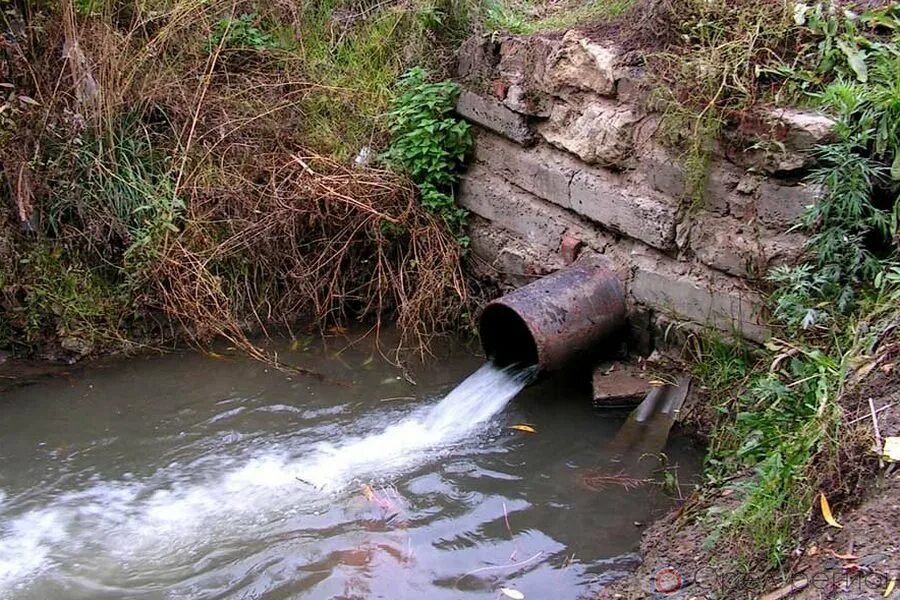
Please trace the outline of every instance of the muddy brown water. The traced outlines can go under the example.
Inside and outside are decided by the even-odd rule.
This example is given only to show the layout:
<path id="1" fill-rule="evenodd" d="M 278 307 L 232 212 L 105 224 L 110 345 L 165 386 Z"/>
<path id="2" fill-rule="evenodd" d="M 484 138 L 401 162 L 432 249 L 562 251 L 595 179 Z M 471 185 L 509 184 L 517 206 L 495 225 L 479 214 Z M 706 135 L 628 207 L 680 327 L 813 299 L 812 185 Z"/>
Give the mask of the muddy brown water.
<path id="1" fill-rule="evenodd" d="M 345 387 L 289 376 L 236 356 L 213 358 L 196 353 L 130 358 L 2 393 L 0 412 L 0 598 L 498 598 L 502 587 L 518 590 L 528 598 L 585 598 L 636 565 L 640 527 L 669 508 L 673 500 L 656 484 L 628 490 L 613 484 L 598 491 L 584 486 L 585 472 L 619 472 L 608 447 L 626 415 L 592 411 L 585 391 L 566 375 L 547 378 L 506 401 L 520 386 L 508 376 L 481 367 L 483 360 L 460 347 L 443 350 L 437 359 L 415 370 L 409 383 L 364 340 L 348 347 L 344 337 L 309 344 L 304 350 L 283 345 L 281 355 L 353 384 Z M 682 484 L 688 484 L 699 468 L 700 451 L 676 433 L 664 449 Z M 524 422 L 533 426 L 536 434 L 508 428 Z M 468 382 L 448 400 L 437 404 L 463 380 Z"/>

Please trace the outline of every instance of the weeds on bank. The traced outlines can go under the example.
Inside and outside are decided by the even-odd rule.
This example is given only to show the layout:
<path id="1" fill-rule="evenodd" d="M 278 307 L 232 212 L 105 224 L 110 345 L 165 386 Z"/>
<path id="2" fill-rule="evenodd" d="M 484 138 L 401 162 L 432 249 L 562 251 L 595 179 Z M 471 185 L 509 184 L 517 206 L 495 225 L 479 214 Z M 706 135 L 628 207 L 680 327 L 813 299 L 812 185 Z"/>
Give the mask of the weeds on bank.
<path id="1" fill-rule="evenodd" d="M 238 49 L 245 48 L 257 50 L 267 49 L 272 50 L 279 49 L 281 46 L 277 39 L 270 33 L 261 29 L 257 25 L 258 15 L 254 13 L 243 13 L 235 18 L 223 18 L 216 22 L 207 44 L 208 52 L 212 52 L 219 48 Z"/>
<path id="2" fill-rule="evenodd" d="M 896 134 L 900 125 L 900 89 L 897 82 L 900 15 L 893 5 L 855 14 L 823 2 L 812 5 L 757 3 L 756 8 L 740 2 L 731 15 L 720 20 L 724 4 L 702 2 L 678 30 L 692 45 L 651 60 L 662 80 L 674 73 L 685 79 L 666 84 L 670 124 L 687 139 L 686 164 L 695 166 L 693 202 L 701 201 L 705 185 L 703 152 L 710 152 L 717 123 L 739 124 L 742 111 L 760 100 L 804 99 L 838 119 L 834 142 L 817 149 L 817 166 L 807 178 L 824 192 L 796 227 L 809 233 L 805 260 L 770 272 L 772 325 L 777 334 L 759 354 L 712 340 L 696 343 L 697 377 L 710 391 L 717 419 L 705 472 L 712 487 L 731 486 L 740 504 L 732 513 L 720 516 L 712 540 L 736 537 L 749 542 L 747 557 L 763 555 L 770 566 L 781 565 L 796 546 L 799 532 L 820 491 L 841 502 L 852 499 L 854 470 L 865 464 L 869 444 L 860 444 L 846 420 L 860 372 L 886 361 L 899 317 L 900 279 L 898 236 L 900 178 Z M 763 32 L 766 11 L 774 26 Z"/>

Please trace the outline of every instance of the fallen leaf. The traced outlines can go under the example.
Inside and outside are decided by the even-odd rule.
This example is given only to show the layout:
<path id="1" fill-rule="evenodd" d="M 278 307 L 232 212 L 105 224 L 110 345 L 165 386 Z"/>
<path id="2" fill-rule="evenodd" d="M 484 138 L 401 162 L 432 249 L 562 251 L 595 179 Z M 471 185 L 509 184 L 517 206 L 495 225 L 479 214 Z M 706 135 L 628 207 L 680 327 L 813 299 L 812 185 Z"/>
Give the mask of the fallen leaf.
<path id="1" fill-rule="evenodd" d="M 859 558 L 858 556 L 851 554 L 839 554 L 833 550 L 829 550 L 830 555 L 837 559 L 844 560 L 858 560 Z"/>
<path id="2" fill-rule="evenodd" d="M 366 499 L 371 502 L 375 500 L 375 494 L 373 489 L 368 484 L 364 484 L 362 488 L 362 492 Z"/>
<path id="3" fill-rule="evenodd" d="M 40 104 L 39 102 L 28 96 L 21 95 L 17 98 L 23 103 L 35 106 L 39 106 Z"/>
<path id="4" fill-rule="evenodd" d="M 900 437 L 894 436 L 884 438 L 883 447 L 883 458 L 888 461 L 893 462 L 900 462 Z"/>
<path id="5" fill-rule="evenodd" d="M 518 424 L 516 425 L 510 426 L 507 428 L 511 429 L 531 433 L 536 433 L 536 429 L 530 425 L 524 424 Z"/>
<path id="6" fill-rule="evenodd" d="M 883 598 L 888 598 L 894 590 L 896 586 L 896 577 L 893 577 L 889 582 L 883 594 Z"/>
<path id="7" fill-rule="evenodd" d="M 842 528 L 843 526 L 838 523 L 833 516 L 831 510 L 830 506 L 824 493 L 820 493 L 820 504 L 821 510 L 823 517 L 828 524 L 836 528 Z"/>
<path id="8" fill-rule="evenodd" d="M 521 592 L 511 588 L 502 587 L 498 590 L 505 596 L 514 600 L 525 600 L 525 595 Z"/>
<path id="9" fill-rule="evenodd" d="M 218 353 L 212 351 L 208 351 L 210 352 L 207 352 L 207 356 L 210 358 L 218 360 L 222 360 L 226 357 Z"/>

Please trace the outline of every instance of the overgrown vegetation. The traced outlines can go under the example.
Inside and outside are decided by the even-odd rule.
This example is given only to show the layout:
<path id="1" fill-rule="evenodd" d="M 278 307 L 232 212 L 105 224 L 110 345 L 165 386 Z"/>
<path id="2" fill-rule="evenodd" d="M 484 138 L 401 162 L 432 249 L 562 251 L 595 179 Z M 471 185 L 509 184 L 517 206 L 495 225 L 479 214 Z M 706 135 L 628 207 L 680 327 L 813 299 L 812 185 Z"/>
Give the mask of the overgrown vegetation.
<path id="1" fill-rule="evenodd" d="M 804 102 L 831 114 L 837 121 L 834 142 L 817 148 L 817 167 L 807 176 L 807 184 L 819 186 L 823 193 L 796 227 L 809 233 L 805 259 L 798 264 L 780 267 L 770 272 L 772 325 L 778 333 L 761 353 L 713 341 L 697 344 L 698 376 L 711 393 L 718 414 L 706 471 L 712 490 L 730 489 L 741 500 L 736 511 L 713 518 L 718 523 L 711 541 L 742 539 L 750 542 L 745 558 L 751 561 L 762 552 L 770 566 L 782 565 L 794 548 L 817 494 L 824 493 L 839 504 L 852 503 L 872 461 L 870 433 L 861 434 L 850 418 L 859 410 L 855 388 L 863 377 L 897 357 L 896 325 L 900 317 L 900 269 L 898 265 L 898 196 L 900 181 L 897 134 L 900 123 L 900 62 L 900 10 L 891 5 L 857 11 L 830 3 L 714 3 L 680 0 L 666 5 L 679 16 L 678 38 L 670 38 L 666 50 L 650 60 L 664 86 L 672 131 L 685 132 L 686 166 L 695 170 L 690 200 L 702 202 L 707 161 L 717 132 L 724 124 L 741 127 L 743 115 L 759 102 Z"/>
<path id="2" fill-rule="evenodd" d="M 419 63 L 442 73 L 451 54 L 445 47 L 465 26 L 466 6 L 447 0 L 370 4 L 346 1 L 269 5 L 243 1 L 75 2 L 27 3 L 22 9 L 4 4 L 0 72 L 3 92 L 0 131 L 4 202 L 16 210 L 4 211 L 0 231 L 0 346 L 25 355 L 41 349 L 52 355 L 79 355 L 137 341 L 159 343 L 186 336 L 200 343 L 219 335 L 264 359 L 247 338 L 248 332 L 312 321 L 323 327 L 350 319 L 392 317 L 403 331 L 403 347 L 424 350 L 430 335 L 456 325 L 468 298 L 460 265 L 459 220 L 444 223 L 450 207 L 433 213 L 434 195 L 419 194 L 406 178 L 364 159 L 385 149 L 391 136 L 386 116 L 400 74 Z M 434 186 L 450 198 L 453 183 L 448 170 Z"/>

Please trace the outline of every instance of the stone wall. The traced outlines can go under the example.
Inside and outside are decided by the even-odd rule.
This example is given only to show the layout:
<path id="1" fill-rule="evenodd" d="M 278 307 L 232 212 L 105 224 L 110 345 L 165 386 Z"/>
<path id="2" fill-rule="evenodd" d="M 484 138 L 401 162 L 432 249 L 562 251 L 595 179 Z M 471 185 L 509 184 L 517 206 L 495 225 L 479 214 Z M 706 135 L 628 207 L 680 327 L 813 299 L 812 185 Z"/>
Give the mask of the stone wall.
<path id="1" fill-rule="evenodd" d="M 758 280 L 774 265 L 797 258 L 804 238 L 788 231 L 816 198 L 816 190 L 799 182 L 812 164 L 811 148 L 829 138 L 834 124 L 825 116 L 793 109 L 760 109 L 744 118 L 740 127 L 724 132 L 714 152 L 701 205 L 686 200 L 685 179 L 677 153 L 658 142 L 661 117 L 647 108 L 649 95 L 641 69 L 613 44 L 595 42 L 571 31 L 564 36 L 472 38 L 461 48 L 458 67 L 464 88 L 457 111 L 475 125 L 476 153 L 460 187 L 459 202 L 474 214 L 471 230 L 473 253 L 482 274 L 508 286 L 518 286 L 571 262 L 580 251 L 605 254 L 626 283 L 632 311 L 648 322 L 666 320 L 713 327 L 757 341 L 767 336 Z"/>

